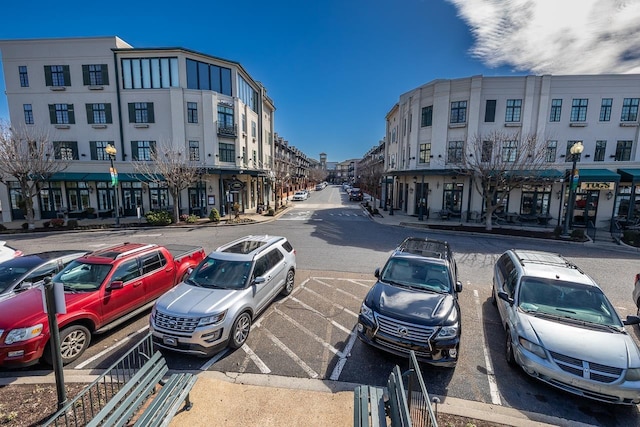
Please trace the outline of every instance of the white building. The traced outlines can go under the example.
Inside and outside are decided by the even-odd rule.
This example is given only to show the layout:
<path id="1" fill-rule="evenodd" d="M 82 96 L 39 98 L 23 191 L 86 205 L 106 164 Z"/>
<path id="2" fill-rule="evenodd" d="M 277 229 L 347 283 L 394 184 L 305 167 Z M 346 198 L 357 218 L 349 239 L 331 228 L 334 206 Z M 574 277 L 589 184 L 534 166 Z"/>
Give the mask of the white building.
<path id="1" fill-rule="evenodd" d="M 561 224 L 565 215 L 564 206 L 568 198 L 566 180 L 571 169 L 573 157 L 568 150 L 577 141 L 583 142 L 584 150 L 578 161 L 579 183 L 576 193 L 572 224 L 578 226 L 592 220 L 596 227 L 606 227 L 613 216 L 640 217 L 640 166 L 638 112 L 640 97 L 640 75 L 546 76 L 490 77 L 477 76 L 450 80 L 435 80 L 401 95 L 399 102 L 387 113 L 385 168 L 387 190 L 393 209 L 400 209 L 410 214 L 418 214 L 420 198 L 424 199 L 431 215 L 445 209 L 466 221 L 484 211 L 482 199 L 470 183 L 470 177 L 455 174 L 456 156 L 469 155 L 468 144 L 474 137 L 489 134 L 492 130 L 516 131 L 523 135 L 534 134 L 547 148 L 549 167 L 544 181 L 532 182 L 521 189 L 513 190 L 505 202 L 505 214 L 510 213 L 514 216 L 552 216 L 551 225 Z M 638 208 L 628 209 L 638 203 Z"/>
<path id="2" fill-rule="evenodd" d="M 35 202 L 36 218 L 53 218 L 60 210 L 68 210 L 72 218 L 91 207 L 104 216 L 113 215 L 117 203 L 123 216 L 135 216 L 139 210 L 165 209 L 177 202 L 183 213 L 207 214 L 212 207 L 224 213 L 232 203 L 239 203 L 243 210 L 256 210 L 257 206 L 274 200 L 269 174 L 273 159 L 274 106 L 264 87 L 250 76 L 239 63 L 180 48 L 134 48 L 117 37 L 5 40 L 0 42 L 11 125 L 15 127 L 26 125 L 49 131 L 60 158 L 70 162 L 70 167 L 52 177 Z M 201 167 L 201 179 L 185 192 L 178 201 L 171 200 L 166 187 L 146 182 L 132 167 L 131 160 L 150 160 L 151 152 L 161 144 L 179 148 Z M 19 187 L 9 185 L 8 193 L 4 185 L 0 190 L 0 200 L 3 207 L 2 221 L 22 219 L 24 213 L 17 207 L 21 197 Z M 110 158 L 104 150 L 109 143 L 117 149 L 115 164 L 120 182 L 115 193 L 109 173 Z"/>

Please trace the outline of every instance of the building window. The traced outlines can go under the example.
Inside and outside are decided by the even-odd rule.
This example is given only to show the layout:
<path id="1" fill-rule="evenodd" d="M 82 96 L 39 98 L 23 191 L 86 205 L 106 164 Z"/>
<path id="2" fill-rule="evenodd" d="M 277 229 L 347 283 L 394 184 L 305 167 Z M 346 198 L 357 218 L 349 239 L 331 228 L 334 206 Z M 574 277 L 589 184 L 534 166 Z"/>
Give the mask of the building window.
<path id="1" fill-rule="evenodd" d="M 101 161 L 110 160 L 110 156 L 105 152 L 107 145 L 112 145 L 115 143 L 112 141 L 90 141 L 90 150 L 91 160 L 97 160 Z"/>
<path id="2" fill-rule="evenodd" d="M 549 140 L 551 141 L 547 141 L 547 144 L 545 158 L 546 162 L 551 163 L 555 162 L 557 153 L 557 141 L 555 140 Z"/>
<path id="3" fill-rule="evenodd" d="M 518 145 L 517 141 L 504 141 L 502 148 L 502 162 L 516 162 Z"/>
<path id="4" fill-rule="evenodd" d="M 141 102 L 136 103 L 128 103 L 129 113 L 129 123 L 154 123 L 154 108 L 153 103 Z"/>
<path id="5" fill-rule="evenodd" d="M 611 112 L 612 104 L 612 98 L 603 98 L 602 100 L 600 114 L 599 120 L 602 121 L 610 121 Z"/>
<path id="6" fill-rule="evenodd" d="M 507 102 L 506 107 L 505 122 L 521 122 L 521 117 L 522 99 L 508 99 Z"/>
<path id="7" fill-rule="evenodd" d="M 573 99 L 570 120 L 572 122 L 581 122 L 586 121 L 587 109 L 588 103 L 588 99 Z"/>
<path id="8" fill-rule="evenodd" d="M 621 117 L 621 122 L 630 122 L 638 120 L 638 109 L 640 98 L 625 98 L 623 102 L 622 112 Z"/>
<path id="9" fill-rule="evenodd" d="M 131 141 L 131 145 L 132 155 L 133 160 L 144 161 L 151 161 L 156 152 L 156 145 L 155 141 Z"/>
<path id="10" fill-rule="evenodd" d="M 192 161 L 200 161 L 199 145 L 199 141 L 190 140 L 189 143 L 189 160 Z"/>
<path id="11" fill-rule="evenodd" d="M 577 141 L 569 140 L 571 141 L 567 141 L 567 144 L 565 156 L 565 162 L 572 162 L 573 160 L 573 156 L 570 151 L 571 147 L 576 143 L 582 141 Z M 580 155 L 577 155 L 577 161 L 580 161 L 581 159 L 582 154 L 578 154 Z"/>
<path id="12" fill-rule="evenodd" d="M 236 131 L 234 123 L 234 112 L 233 108 L 224 105 L 218 104 L 218 132 L 225 135 L 235 135 Z"/>
<path id="13" fill-rule="evenodd" d="M 633 141 L 629 140 L 625 140 L 621 141 L 617 141 L 616 151 L 615 156 L 615 161 L 629 161 L 631 158 L 631 153 Z"/>
<path id="14" fill-rule="evenodd" d="M 45 80 L 46 86 L 61 87 L 67 86 L 71 86 L 69 66 L 67 65 L 52 65 L 48 66 L 44 66 L 45 72 Z"/>
<path id="15" fill-rule="evenodd" d="M 231 69 L 188 59 L 186 60 L 187 76 L 187 86 L 189 89 L 210 90 L 225 95 L 232 96 Z"/>
<path id="16" fill-rule="evenodd" d="M 108 124 L 112 123 L 111 104 L 97 103 L 95 104 L 86 104 L 86 107 L 88 124 Z"/>
<path id="17" fill-rule="evenodd" d="M 83 84 L 86 86 L 96 86 L 109 85 L 108 72 L 108 68 L 106 64 L 99 64 L 95 65 L 82 65 L 83 75 Z"/>
<path id="18" fill-rule="evenodd" d="M 432 126 L 432 125 L 433 106 L 422 107 L 421 118 L 421 127 L 425 127 Z"/>
<path id="19" fill-rule="evenodd" d="M 448 152 L 447 163 L 460 163 L 462 160 L 464 145 L 464 141 L 449 141 L 448 146 Z"/>
<path id="20" fill-rule="evenodd" d="M 522 189 L 520 212 L 521 215 L 541 215 L 539 214 L 547 215 L 549 214 L 551 194 L 552 189 L 551 185 L 542 185 L 538 186 L 528 185 L 524 185 Z"/>
<path id="21" fill-rule="evenodd" d="M 74 160 L 78 160 L 78 151 L 77 142 L 73 141 L 53 141 L 54 151 L 54 155 L 55 159 L 60 160 L 67 160 L 65 161 Z"/>
<path id="22" fill-rule="evenodd" d="M 495 122 L 495 118 L 496 106 L 497 101 L 495 100 L 486 100 L 485 113 L 484 123 L 485 122 L 491 122 L 491 123 Z"/>
<path id="23" fill-rule="evenodd" d="M 252 111 L 257 112 L 258 98 L 258 94 L 248 82 L 240 76 L 238 74 L 238 97 L 242 100 L 244 104 L 248 106 Z"/>
<path id="24" fill-rule="evenodd" d="M 235 145 L 233 144 L 221 143 L 219 145 L 219 157 L 221 162 L 235 162 Z"/>
<path id="25" fill-rule="evenodd" d="M 189 102 L 187 103 L 188 123 L 198 123 L 198 116 L 197 103 L 195 102 Z"/>
<path id="26" fill-rule="evenodd" d="M 23 108 L 24 114 L 25 124 L 34 124 L 34 119 L 33 115 L 32 106 L 31 104 L 23 104 Z"/>
<path id="27" fill-rule="evenodd" d="M 73 104 L 50 104 L 49 108 L 51 124 L 75 124 L 75 118 Z"/>
<path id="28" fill-rule="evenodd" d="M 19 74 L 20 86 L 23 87 L 29 87 L 29 81 L 28 77 L 27 66 L 19 66 Z"/>
<path id="29" fill-rule="evenodd" d="M 594 161 L 596 161 L 600 162 L 605 160 L 606 144 L 607 144 L 606 140 L 597 140 L 596 143 L 594 157 Z"/>
<path id="30" fill-rule="evenodd" d="M 456 101 L 451 103 L 451 110 L 450 123 L 454 124 L 459 123 L 466 123 L 466 115 L 467 101 Z"/>
<path id="31" fill-rule="evenodd" d="M 430 163 L 431 153 L 431 143 L 421 143 L 419 146 L 419 163 Z"/>
<path id="32" fill-rule="evenodd" d="M 493 146 L 493 141 L 483 141 L 482 143 L 481 162 L 490 162 L 492 158 Z"/>
<path id="33" fill-rule="evenodd" d="M 562 100 L 563 99 L 553 99 L 551 105 L 550 118 L 550 122 L 559 122 L 561 118 Z"/>
<path id="34" fill-rule="evenodd" d="M 161 88 L 179 87 L 179 70 L 177 58 L 137 58 L 135 59 L 123 59 L 121 63 L 122 69 L 123 89 L 138 89 Z"/>
<path id="35" fill-rule="evenodd" d="M 257 134 L 257 129 L 256 122 L 253 121 L 251 122 L 252 126 L 252 131 L 251 131 L 253 139 L 254 138 L 256 138 Z"/>

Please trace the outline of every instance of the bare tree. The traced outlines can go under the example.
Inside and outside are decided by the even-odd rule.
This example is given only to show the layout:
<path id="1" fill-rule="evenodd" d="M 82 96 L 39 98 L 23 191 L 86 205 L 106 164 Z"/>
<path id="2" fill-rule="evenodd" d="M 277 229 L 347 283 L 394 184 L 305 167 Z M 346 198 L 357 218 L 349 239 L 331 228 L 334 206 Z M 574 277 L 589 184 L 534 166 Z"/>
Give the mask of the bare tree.
<path id="1" fill-rule="evenodd" d="M 200 170 L 200 166 L 197 162 L 190 160 L 188 155 L 186 155 L 184 147 L 180 148 L 174 147 L 171 143 L 163 142 L 158 145 L 152 152 L 150 161 L 134 161 L 133 166 L 136 171 L 143 176 L 145 181 L 161 185 L 166 185 L 173 201 L 173 221 L 178 223 L 180 214 L 179 209 L 179 200 L 182 190 L 186 189 L 199 179 Z"/>
<path id="2" fill-rule="evenodd" d="M 33 198 L 39 193 L 41 184 L 47 182 L 54 174 L 67 168 L 70 162 L 60 159 L 56 159 L 56 153 L 48 131 L 24 126 L 18 129 L 12 127 L 8 122 L 2 121 L 0 125 L 0 181 L 6 185 L 11 181 L 17 181 L 20 187 L 23 206 L 29 229 L 35 229 L 34 206 Z"/>
<path id="3" fill-rule="evenodd" d="M 492 230 L 492 215 L 505 199 L 512 189 L 520 188 L 527 183 L 540 182 L 544 177 L 544 171 L 548 169 L 550 164 L 547 160 L 548 149 L 545 142 L 539 140 L 535 134 L 523 136 L 519 132 L 511 133 L 497 130 L 484 135 L 476 135 L 468 143 L 466 150 L 466 155 L 462 155 L 457 167 L 457 173 L 470 176 L 476 190 L 482 197 L 484 202 L 486 218 L 485 224 L 487 230 Z"/>

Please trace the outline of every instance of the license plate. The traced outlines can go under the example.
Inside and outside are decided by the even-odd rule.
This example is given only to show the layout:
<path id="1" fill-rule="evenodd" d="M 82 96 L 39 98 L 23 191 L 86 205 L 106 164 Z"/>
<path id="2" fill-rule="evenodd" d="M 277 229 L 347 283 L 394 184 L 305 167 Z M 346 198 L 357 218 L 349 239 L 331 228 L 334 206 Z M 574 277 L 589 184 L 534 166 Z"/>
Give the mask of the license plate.
<path id="1" fill-rule="evenodd" d="M 167 336 L 163 337 L 163 342 L 165 345 L 176 346 L 178 345 L 178 341 L 177 338 L 171 337 L 165 337 Z"/>

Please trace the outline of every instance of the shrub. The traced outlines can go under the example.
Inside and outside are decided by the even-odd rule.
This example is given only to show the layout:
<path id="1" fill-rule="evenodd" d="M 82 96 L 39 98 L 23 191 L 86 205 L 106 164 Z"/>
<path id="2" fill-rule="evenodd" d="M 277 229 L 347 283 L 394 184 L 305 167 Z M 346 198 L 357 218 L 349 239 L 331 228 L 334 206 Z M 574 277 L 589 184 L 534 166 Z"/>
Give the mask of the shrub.
<path id="1" fill-rule="evenodd" d="M 24 230 L 28 230 L 29 224 L 27 223 L 23 223 L 21 226 L 22 229 Z"/>
<path id="2" fill-rule="evenodd" d="M 150 225 L 162 225 L 162 226 L 171 224 L 173 222 L 173 218 L 171 214 L 167 211 L 161 210 L 157 210 L 155 211 L 150 211 L 145 214 L 145 218 Z"/>
<path id="3" fill-rule="evenodd" d="M 45 228 L 49 228 L 51 224 L 50 223 L 49 221 L 45 221 L 44 223 L 43 221 L 43 227 Z"/>
<path id="4" fill-rule="evenodd" d="M 60 228 L 64 226 L 65 220 L 61 218 L 53 218 L 55 219 L 51 219 L 50 222 L 51 226 L 55 228 Z"/>
<path id="5" fill-rule="evenodd" d="M 275 212 L 273 208 L 269 208 L 267 211 L 266 215 L 269 216 L 274 216 L 275 214 Z"/>
<path id="6" fill-rule="evenodd" d="M 67 228 L 71 229 L 75 229 L 78 228 L 78 221 L 75 219 L 69 219 L 67 222 Z"/>
<path id="7" fill-rule="evenodd" d="M 6 226 L 5 226 L 2 224 L 0 224 L 0 231 L 5 231 L 7 230 Z"/>
<path id="8" fill-rule="evenodd" d="M 193 215 L 188 215 L 184 220 L 185 222 L 190 223 L 195 223 L 198 221 L 199 217 L 196 215 L 195 215 L 191 214 Z"/>
<path id="9" fill-rule="evenodd" d="M 209 220 L 213 222 L 218 223 L 220 220 L 220 215 L 217 209 L 216 208 L 212 208 L 210 211 L 209 216 Z"/>
<path id="10" fill-rule="evenodd" d="M 181 214 L 179 218 L 179 220 L 183 222 L 187 221 L 187 218 L 190 216 L 187 214 Z"/>
<path id="11" fill-rule="evenodd" d="M 626 244 L 636 247 L 640 247 L 640 231 L 634 230 L 624 230 L 622 238 L 622 241 Z"/>
<path id="12" fill-rule="evenodd" d="M 556 238 L 557 238 L 562 234 L 563 230 L 562 226 L 556 226 L 554 229 L 553 233 Z"/>
<path id="13" fill-rule="evenodd" d="M 585 238 L 585 233 L 583 229 L 575 229 L 571 231 L 571 238 L 575 240 L 584 240 Z"/>

